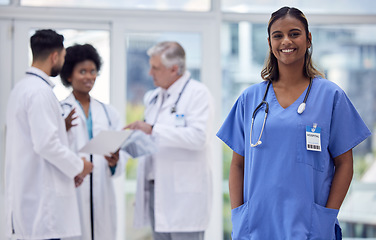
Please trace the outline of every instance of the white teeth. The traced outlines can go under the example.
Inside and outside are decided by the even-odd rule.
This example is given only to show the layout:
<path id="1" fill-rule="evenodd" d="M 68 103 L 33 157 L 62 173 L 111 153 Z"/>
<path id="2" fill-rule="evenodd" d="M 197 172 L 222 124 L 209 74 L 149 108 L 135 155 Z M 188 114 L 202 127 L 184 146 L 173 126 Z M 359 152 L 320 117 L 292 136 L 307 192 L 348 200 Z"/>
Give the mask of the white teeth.
<path id="1" fill-rule="evenodd" d="M 284 53 L 289 53 L 294 51 L 294 49 L 282 49 L 281 51 Z"/>

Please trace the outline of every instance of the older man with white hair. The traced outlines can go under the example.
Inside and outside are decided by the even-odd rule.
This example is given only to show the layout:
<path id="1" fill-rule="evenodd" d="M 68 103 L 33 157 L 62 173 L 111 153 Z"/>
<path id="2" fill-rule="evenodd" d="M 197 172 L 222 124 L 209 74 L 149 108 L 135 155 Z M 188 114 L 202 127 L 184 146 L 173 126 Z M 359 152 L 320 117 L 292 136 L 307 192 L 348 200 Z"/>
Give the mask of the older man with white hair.
<path id="1" fill-rule="evenodd" d="M 208 225 L 211 208 L 212 189 L 210 159 L 210 130 L 213 113 L 212 98 L 210 92 L 204 84 L 192 79 L 190 74 L 185 68 L 185 51 L 178 42 L 160 42 L 147 51 L 150 58 L 150 74 L 153 78 L 156 89 L 146 93 L 144 98 L 145 108 L 145 121 L 137 121 L 125 127 L 131 129 L 139 129 L 153 137 L 158 147 L 158 151 L 153 155 L 139 159 L 137 192 L 136 196 L 135 221 L 136 226 L 142 226 L 150 222 L 152 227 L 154 240 L 203 240 L 205 231 Z"/>

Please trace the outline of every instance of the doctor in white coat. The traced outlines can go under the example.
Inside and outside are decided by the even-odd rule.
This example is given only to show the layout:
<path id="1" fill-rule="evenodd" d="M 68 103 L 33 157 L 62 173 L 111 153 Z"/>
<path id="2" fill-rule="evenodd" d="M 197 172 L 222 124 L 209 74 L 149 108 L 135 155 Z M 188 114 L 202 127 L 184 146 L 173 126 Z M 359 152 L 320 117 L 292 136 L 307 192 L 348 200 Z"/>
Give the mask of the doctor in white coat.
<path id="1" fill-rule="evenodd" d="M 138 129 L 152 135 L 158 147 L 158 152 L 150 156 L 139 159 L 135 213 L 135 226 L 142 226 L 150 222 L 153 230 L 153 236 L 155 240 L 189 240 L 204 240 L 204 232 L 208 226 L 211 209 L 212 187 L 210 160 L 210 150 L 209 145 L 211 124 L 213 113 L 212 98 L 208 89 L 204 84 L 192 79 L 189 72 L 185 71 L 185 51 L 177 42 L 161 42 L 147 51 L 150 58 L 150 74 L 153 78 L 156 89 L 145 94 L 145 121 L 137 121 L 125 127 L 131 129 Z"/>
<path id="2" fill-rule="evenodd" d="M 71 149 L 77 152 L 93 137 L 100 133 L 103 130 L 121 130 L 122 126 L 120 123 L 118 112 L 110 105 L 105 104 L 93 98 L 89 94 L 94 85 L 98 73 L 101 67 L 101 60 L 99 55 L 93 46 L 88 44 L 76 45 L 67 48 L 65 59 L 65 63 L 60 74 L 62 82 L 66 87 L 72 87 L 73 91 L 66 99 L 61 102 L 64 112 L 68 133 L 69 141 Z M 110 156 L 92 155 L 80 153 L 80 155 L 92 161 L 94 165 L 94 169 L 90 177 L 85 178 L 82 185 L 76 189 L 79 203 L 80 219 L 82 230 L 82 236 L 72 239 L 83 240 L 115 240 L 117 227 L 116 220 L 116 201 L 113 183 L 113 178 L 120 176 L 124 172 L 126 155 L 125 152 L 119 151 Z"/>
<path id="3" fill-rule="evenodd" d="M 63 44 L 63 37 L 52 30 L 39 30 L 29 39 L 33 55 L 32 67 L 28 69 L 24 78 L 16 84 L 10 95 L 7 112 L 6 160 L 5 164 L 6 226 L 7 236 L 19 239 L 59 239 L 63 237 L 77 236 L 81 234 L 74 178 L 79 176 L 80 180 L 92 170 L 92 164 L 88 161 L 80 159 L 76 154 L 69 149 L 65 125 L 60 105 L 52 90 L 53 84 L 48 76 L 57 76 L 64 62 L 65 50 Z"/>

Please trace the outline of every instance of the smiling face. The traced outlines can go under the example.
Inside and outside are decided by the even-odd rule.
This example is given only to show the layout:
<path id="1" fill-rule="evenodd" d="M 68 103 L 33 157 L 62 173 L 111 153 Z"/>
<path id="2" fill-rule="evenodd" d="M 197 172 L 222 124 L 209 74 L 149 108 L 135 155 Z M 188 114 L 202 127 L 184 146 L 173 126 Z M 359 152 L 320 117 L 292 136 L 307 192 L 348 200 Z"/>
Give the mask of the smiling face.
<path id="1" fill-rule="evenodd" d="M 70 82 L 74 92 L 87 94 L 90 92 L 94 85 L 97 75 L 97 70 L 96 66 L 94 62 L 90 60 L 86 60 L 78 63 L 74 66 L 73 71 L 71 77 L 68 78 L 69 83 Z"/>
<path id="2" fill-rule="evenodd" d="M 308 38 L 303 23 L 296 18 L 295 18 L 288 15 L 284 17 L 277 20 L 271 25 L 270 30 L 270 38 L 268 38 L 269 45 L 271 49 L 273 54 L 278 61 L 279 66 L 285 65 L 298 64 L 302 66 L 304 65 L 305 55 L 307 50 L 311 45 L 311 35 L 312 34 L 308 33 Z"/>

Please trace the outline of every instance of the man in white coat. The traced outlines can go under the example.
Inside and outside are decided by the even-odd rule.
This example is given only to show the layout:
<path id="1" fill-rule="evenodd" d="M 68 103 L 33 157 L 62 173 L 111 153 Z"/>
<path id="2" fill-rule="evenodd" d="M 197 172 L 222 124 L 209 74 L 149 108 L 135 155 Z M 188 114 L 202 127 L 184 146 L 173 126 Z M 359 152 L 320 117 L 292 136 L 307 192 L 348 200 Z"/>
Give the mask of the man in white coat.
<path id="1" fill-rule="evenodd" d="M 59 239 L 63 237 L 76 236 L 81 234 L 75 186 L 79 185 L 84 177 L 92 171 L 93 165 L 89 161 L 80 158 L 73 152 L 69 150 L 66 129 L 60 105 L 52 90 L 54 85 L 48 76 L 58 76 L 64 62 L 65 50 L 63 43 L 64 37 L 52 30 L 39 30 L 31 37 L 30 41 L 33 57 L 32 67 L 26 71 L 26 76 L 16 84 L 10 95 L 7 111 L 6 160 L 5 164 L 6 226 L 7 234 L 9 238 L 13 235 L 17 239 Z"/>
<path id="2" fill-rule="evenodd" d="M 210 132 L 213 110 L 211 94 L 205 85 L 191 78 L 190 73 L 185 70 L 185 50 L 176 42 L 162 42 L 147 50 L 150 57 L 150 74 L 154 80 L 154 84 L 157 88 L 145 94 L 144 100 L 145 104 L 145 121 L 136 121 L 125 128 L 141 130 L 154 138 L 158 147 L 158 152 L 150 156 L 139 159 L 135 213 L 135 226 L 142 226 L 150 221 L 153 231 L 153 239 L 158 240 L 204 240 L 204 232 L 208 225 L 211 208 L 212 189 L 210 159 Z"/>

